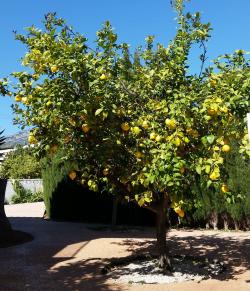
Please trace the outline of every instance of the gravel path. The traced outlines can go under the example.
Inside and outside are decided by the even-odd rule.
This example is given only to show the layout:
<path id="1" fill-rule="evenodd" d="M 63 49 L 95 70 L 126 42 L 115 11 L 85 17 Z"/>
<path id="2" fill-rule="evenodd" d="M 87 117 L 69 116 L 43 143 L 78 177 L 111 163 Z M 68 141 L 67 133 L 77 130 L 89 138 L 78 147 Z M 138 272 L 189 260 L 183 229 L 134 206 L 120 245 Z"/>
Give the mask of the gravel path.
<path id="1" fill-rule="evenodd" d="M 44 211 L 43 203 L 31 203 L 33 204 L 9 205 L 5 207 L 6 213 L 10 218 L 13 228 L 31 233 L 35 239 L 23 245 L 0 249 L 0 291 L 24 291 L 77 290 L 90 291 L 94 290 L 109 291 L 160 291 L 171 290 L 194 291 L 207 290 L 216 291 L 225 288 L 229 291 L 245 291 L 250 290 L 250 232 L 194 231 L 172 230 L 168 236 L 173 255 L 194 255 L 202 258 L 206 255 L 210 258 L 225 262 L 227 272 L 218 277 L 199 282 L 195 281 L 186 281 L 178 283 L 147 284 L 141 283 L 128 283 L 118 280 L 117 275 L 111 272 L 106 275 L 101 275 L 101 270 L 108 259 L 124 257 L 141 252 L 154 252 L 154 240 L 153 229 L 148 228 L 144 230 L 136 229 L 125 231 L 112 232 L 107 229 L 100 231 L 94 230 L 93 226 L 80 223 L 58 222 L 46 221 L 41 218 Z"/>

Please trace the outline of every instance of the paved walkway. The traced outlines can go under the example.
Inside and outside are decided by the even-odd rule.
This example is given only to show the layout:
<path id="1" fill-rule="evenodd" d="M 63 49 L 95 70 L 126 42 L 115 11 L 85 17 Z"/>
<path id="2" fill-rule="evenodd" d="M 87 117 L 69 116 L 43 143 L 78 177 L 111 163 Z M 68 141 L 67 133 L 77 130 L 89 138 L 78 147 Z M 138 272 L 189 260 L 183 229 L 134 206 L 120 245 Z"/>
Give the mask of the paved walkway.
<path id="1" fill-rule="evenodd" d="M 225 232 L 203 231 L 171 231 L 169 235 L 169 243 L 173 253 L 182 253 L 200 255 L 206 254 L 210 257 L 220 259 L 229 263 L 228 272 L 223 278 L 204 281 L 197 283 L 191 282 L 167 285 L 118 284 L 111 275 L 101 275 L 100 271 L 106 258 L 126 256 L 139 251 L 154 249 L 153 229 L 140 230 L 136 229 L 123 232 L 112 232 L 105 230 L 94 230 L 95 225 L 88 225 L 80 223 L 58 222 L 46 221 L 41 218 L 44 212 L 44 203 L 33 203 L 31 204 L 9 205 L 5 207 L 6 213 L 10 218 L 13 228 L 31 233 L 34 237 L 33 241 L 21 245 L 0 249 L 0 291 L 24 291 L 77 290 L 90 291 L 94 290 L 109 291 L 151 291 L 180 290 L 184 291 L 193 290 L 210 290 L 216 291 L 225 288 L 229 291 L 245 291 L 250 290 L 250 273 L 249 269 L 250 241 L 249 232 Z"/>

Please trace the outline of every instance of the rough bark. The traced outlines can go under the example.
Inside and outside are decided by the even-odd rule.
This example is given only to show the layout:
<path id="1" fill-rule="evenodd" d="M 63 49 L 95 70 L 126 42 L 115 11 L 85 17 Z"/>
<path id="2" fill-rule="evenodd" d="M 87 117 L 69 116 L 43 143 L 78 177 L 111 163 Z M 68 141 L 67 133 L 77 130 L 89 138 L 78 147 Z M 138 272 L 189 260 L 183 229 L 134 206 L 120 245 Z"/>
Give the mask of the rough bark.
<path id="1" fill-rule="evenodd" d="M 9 236 L 12 231 L 12 229 L 8 219 L 6 216 L 4 208 L 5 190 L 6 190 L 7 180 L 5 179 L 0 179 L 0 241 L 6 240 L 5 239 Z"/>
<path id="2" fill-rule="evenodd" d="M 167 216 L 166 212 L 168 205 L 168 199 L 167 194 L 163 194 L 163 196 L 159 202 L 157 209 L 156 216 L 156 233 L 157 243 L 159 255 L 159 267 L 164 270 L 172 270 L 172 267 L 169 254 L 169 250 L 167 246 L 166 239 L 166 233 L 168 229 L 167 224 Z"/>
<path id="3" fill-rule="evenodd" d="M 228 213 L 224 213 L 221 215 L 223 222 L 225 232 L 226 231 L 230 230 L 229 229 L 229 218 L 227 214 Z"/>
<path id="4" fill-rule="evenodd" d="M 233 219 L 234 227 L 235 230 L 238 231 L 240 227 L 239 228 L 239 224 L 237 220 L 235 219 Z"/>
<path id="5" fill-rule="evenodd" d="M 218 230 L 218 215 L 216 211 L 214 210 L 213 210 L 210 216 L 210 223 L 212 226 L 214 230 Z"/>

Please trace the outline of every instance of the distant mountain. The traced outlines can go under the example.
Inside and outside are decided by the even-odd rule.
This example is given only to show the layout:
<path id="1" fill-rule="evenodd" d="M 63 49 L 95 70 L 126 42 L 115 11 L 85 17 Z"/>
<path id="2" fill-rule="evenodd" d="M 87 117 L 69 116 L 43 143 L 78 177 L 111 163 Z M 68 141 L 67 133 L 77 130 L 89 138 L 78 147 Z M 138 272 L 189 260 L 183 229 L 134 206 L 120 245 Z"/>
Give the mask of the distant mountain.
<path id="1" fill-rule="evenodd" d="M 5 142 L 4 144 L 0 146 L 0 148 L 1 150 L 6 149 L 10 149 L 14 148 L 18 145 L 19 145 L 23 146 L 28 145 L 28 139 L 29 131 L 22 131 L 22 132 L 9 136 L 6 137 Z"/>

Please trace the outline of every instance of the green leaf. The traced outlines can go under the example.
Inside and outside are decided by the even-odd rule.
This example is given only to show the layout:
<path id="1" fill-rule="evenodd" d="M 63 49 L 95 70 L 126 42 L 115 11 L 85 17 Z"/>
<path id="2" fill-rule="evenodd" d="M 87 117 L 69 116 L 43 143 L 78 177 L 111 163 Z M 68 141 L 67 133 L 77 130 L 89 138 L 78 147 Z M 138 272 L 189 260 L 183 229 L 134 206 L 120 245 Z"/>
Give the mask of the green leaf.
<path id="1" fill-rule="evenodd" d="M 95 111 L 95 116 L 98 116 L 103 110 L 103 108 L 100 108 Z"/>
<path id="2" fill-rule="evenodd" d="M 207 137 L 205 136 L 201 138 L 201 140 L 204 146 L 205 145 L 207 144 Z"/>
<path id="3" fill-rule="evenodd" d="M 208 180 L 207 183 L 207 188 L 208 188 L 212 185 L 212 181 L 210 180 Z"/>
<path id="4" fill-rule="evenodd" d="M 202 169 L 200 165 L 199 164 L 196 168 L 196 171 L 200 176 Z"/>
<path id="5" fill-rule="evenodd" d="M 208 143 L 212 144 L 214 142 L 215 138 L 215 136 L 214 135 L 210 135 L 206 137 L 208 138 L 207 139 Z"/>
<path id="6" fill-rule="evenodd" d="M 206 165 L 205 168 L 206 175 L 207 174 L 209 174 L 211 170 L 211 166 L 210 165 Z"/>

